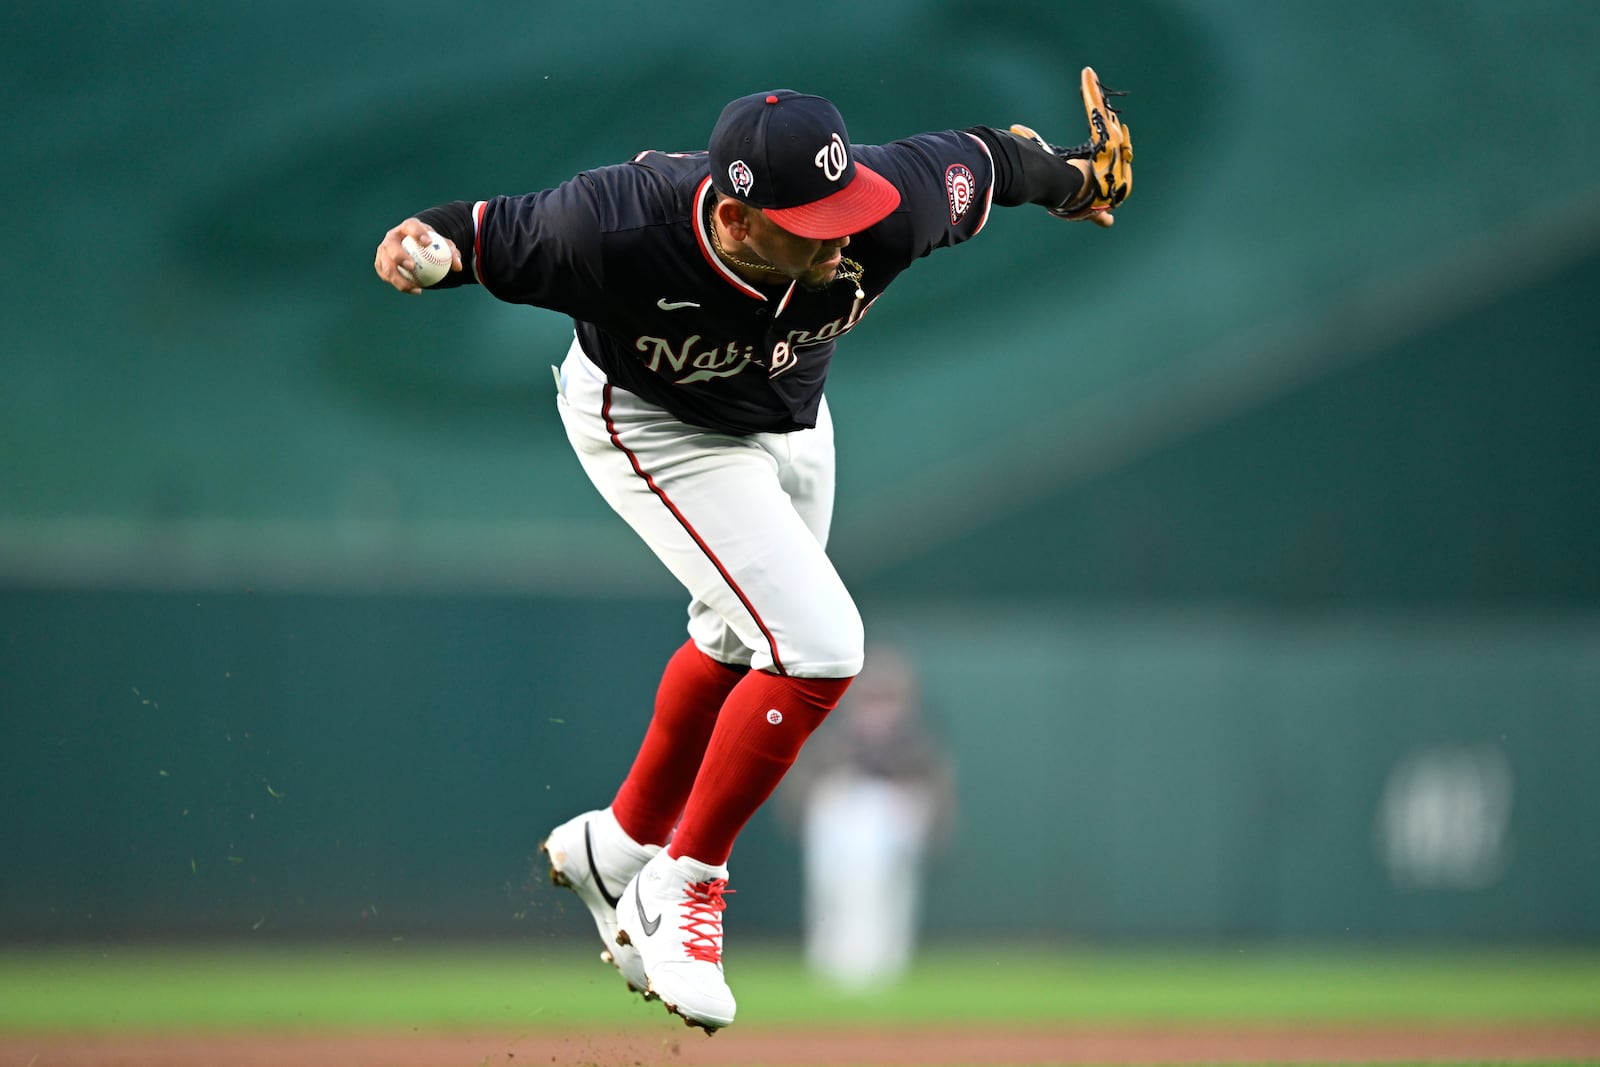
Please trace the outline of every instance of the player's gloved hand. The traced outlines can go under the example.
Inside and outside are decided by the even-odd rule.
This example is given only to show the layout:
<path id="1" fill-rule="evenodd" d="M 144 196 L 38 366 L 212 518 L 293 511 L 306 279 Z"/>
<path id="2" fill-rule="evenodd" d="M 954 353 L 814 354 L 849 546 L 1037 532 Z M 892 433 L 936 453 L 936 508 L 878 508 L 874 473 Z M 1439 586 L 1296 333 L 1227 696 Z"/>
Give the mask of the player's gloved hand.
<path id="1" fill-rule="evenodd" d="M 1018 124 L 1010 126 L 1010 133 L 1032 140 L 1065 161 L 1075 164 L 1086 175 L 1082 191 L 1069 201 L 1048 210 L 1058 217 L 1071 220 L 1089 219 L 1104 227 L 1114 224 L 1111 209 L 1121 204 L 1131 190 L 1133 154 L 1130 129 L 1123 124 L 1117 111 L 1106 102 L 1107 97 L 1123 94 L 1105 90 L 1092 67 L 1084 67 L 1080 79 L 1081 92 L 1090 131 L 1090 140 L 1070 148 L 1051 145 L 1029 127 Z"/>

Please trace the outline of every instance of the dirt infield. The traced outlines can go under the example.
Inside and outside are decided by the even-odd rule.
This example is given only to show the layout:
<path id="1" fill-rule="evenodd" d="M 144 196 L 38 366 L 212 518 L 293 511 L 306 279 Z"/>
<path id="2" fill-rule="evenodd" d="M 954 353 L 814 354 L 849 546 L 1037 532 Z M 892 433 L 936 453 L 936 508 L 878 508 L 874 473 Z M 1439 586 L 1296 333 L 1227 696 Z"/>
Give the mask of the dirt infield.
<path id="1" fill-rule="evenodd" d="M 520 1067 L 549 1064 L 600 1067 L 885 1067 L 964 1065 L 1027 1067 L 1046 1064 L 1187 1064 L 1209 1062 L 1374 1062 L 1408 1060 L 1600 1059 L 1600 1027 L 1478 1028 L 1453 1026 L 1434 1028 L 1085 1028 L 1005 1030 L 984 1034 L 967 1029 L 731 1029 L 710 1038 L 695 1031 L 596 1033 L 463 1034 L 428 1032 L 285 1036 L 281 1034 L 0 1036 L 0 1067 Z"/>

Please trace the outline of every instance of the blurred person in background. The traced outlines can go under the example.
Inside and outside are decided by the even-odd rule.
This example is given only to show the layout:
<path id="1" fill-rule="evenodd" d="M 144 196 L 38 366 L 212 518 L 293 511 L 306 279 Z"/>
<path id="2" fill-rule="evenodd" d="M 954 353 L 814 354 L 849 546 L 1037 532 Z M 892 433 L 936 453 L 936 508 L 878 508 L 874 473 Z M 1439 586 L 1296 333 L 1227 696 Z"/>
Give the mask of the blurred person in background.
<path id="1" fill-rule="evenodd" d="M 801 841 L 804 871 L 805 958 L 815 974 L 834 985 L 854 992 L 887 986 L 898 980 L 910 964 L 918 941 L 928 850 L 947 835 L 954 807 L 952 771 L 944 750 L 926 722 L 913 664 L 904 652 L 895 647 L 873 647 L 867 655 L 867 665 L 838 707 L 830 730 L 819 732 L 801 755 L 783 791 L 785 810 Z"/>

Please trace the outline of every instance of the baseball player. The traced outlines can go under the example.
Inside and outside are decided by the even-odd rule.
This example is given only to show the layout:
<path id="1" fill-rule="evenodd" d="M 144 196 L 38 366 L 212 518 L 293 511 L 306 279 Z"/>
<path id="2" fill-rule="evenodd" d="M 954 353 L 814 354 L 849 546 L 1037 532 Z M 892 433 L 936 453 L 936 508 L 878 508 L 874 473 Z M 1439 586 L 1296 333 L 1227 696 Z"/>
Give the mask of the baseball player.
<path id="1" fill-rule="evenodd" d="M 688 639 L 667 661 L 643 743 L 609 807 L 577 815 L 550 831 L 543 845 L 555 884 L 571 888 L 589 909 L 611 962 L 632 988 L 709 1033 L 734 1021 L 736 1006 L 722 967 L 724 897 L 732 844 L 863 666 L 864 632 L 855 604 L 825 552 L 834 493 L 834 445 L 824 385 L 835 349 L 904 269 L 923 256 L 978 235 L 993 205 L 1040 204 L 1057 216 L 1108 224 L 1131 185 L 1132 142 L 1090 68 L 1080 80 L 1092 137 L 1077 148 L 1055 148 L 1024 126 L 932 132 L 881 146 L 853 145 L 835 105 L 820 97 L 782 89 L 736 98 L 720 113 L 704 152 L 643 152 L 627 163 L 591 170 L 541 192 L 430 207 L 389 230 L 376 251 L 376 274 L 402 293 L 419 293 L 402 239 L 438 233 L 452 244 L 452 270 L 432 288 L 477 284 L 502 301 L 547 308 L 572 317 L 576 336 L 558 372 L 557 406 L 576 456 L 596 488 L 689 592 Z"/>

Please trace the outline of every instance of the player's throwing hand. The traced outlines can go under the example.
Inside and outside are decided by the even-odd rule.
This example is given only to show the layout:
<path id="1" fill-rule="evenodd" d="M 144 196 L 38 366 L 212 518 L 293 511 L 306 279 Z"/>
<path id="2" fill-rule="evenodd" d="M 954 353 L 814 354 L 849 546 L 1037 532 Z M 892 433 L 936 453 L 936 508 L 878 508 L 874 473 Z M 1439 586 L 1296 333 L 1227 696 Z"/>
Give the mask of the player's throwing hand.
<path id="1" fill-rule="evenodd" d="M 424 288 L 405 272 L 415 269 L 416 263 L 403 244 L 405 237 L 424 244 L 433 233 L 430 227 L 415 217 L 411 217 L 389 230 L 377 249 L 374 266 L 378 277 L 401 292 L 420 294 Z M 463 268 L 460 253 L 454 242 L 444 236 L 444 241 L 449 245 L 452 257 L 451 272 L 460 272 Z"/>

